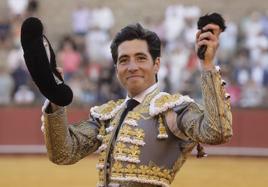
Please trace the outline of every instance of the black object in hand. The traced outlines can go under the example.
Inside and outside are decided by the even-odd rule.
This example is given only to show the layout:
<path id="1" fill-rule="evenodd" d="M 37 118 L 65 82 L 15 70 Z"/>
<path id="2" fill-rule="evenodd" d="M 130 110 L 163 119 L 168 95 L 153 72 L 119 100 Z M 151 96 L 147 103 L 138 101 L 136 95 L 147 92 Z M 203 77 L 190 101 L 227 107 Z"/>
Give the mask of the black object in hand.
<path id="1" fill-rule="evenodd" d="M 60 106 L 66 106 L 72 102 L 73 94 L 71 88 L 64 83 L 63 79 L 60 74 L 56 69 L 57 65 L 56 64 L 55 55 L 53 50 L 47 38 L 43 34 L 43 26 L 40 20 L 34 17 L 30 17 L 25 20 L 22 25 L 21 30 L 21 42 L 24 53 L 24 58 L 29 72 L 33 80 L 39 89 L 42 94 L 52 102 Z M 44 44 L 44 40 L 48 45 L 47 52 Z"/>
<path id="2" fill-rule="evenodd" d="M 207 32 L 209 31 L 213 33 L 213 31 L 211 30 L 203 30 L 202 28 L 208 24 L 212 23 L 218 25 L 222 31 L 222 32 L 226 29 L 225 22 L 225 21 L 221 15 L 217 13 L 211 13 L 213 14 L 208 14 L 204 16 L 200 17 L 197 23 L 198 29 L 200 29 L 203 34 L 203 32 Z M 205 54 L 207 47 L 205 44 L 198 49 L 197 54 L 200 59 L 204 60 Z"/>

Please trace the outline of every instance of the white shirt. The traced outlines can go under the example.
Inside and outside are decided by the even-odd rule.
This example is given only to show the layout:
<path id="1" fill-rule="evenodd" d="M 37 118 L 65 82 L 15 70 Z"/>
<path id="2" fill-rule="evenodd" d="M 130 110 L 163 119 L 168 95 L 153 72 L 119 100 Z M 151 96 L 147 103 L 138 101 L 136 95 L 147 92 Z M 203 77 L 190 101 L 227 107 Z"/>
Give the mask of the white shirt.
<path id="1" fill-rule="evenodd" d="M 151 92 L 157 88 L 158 86 L 156 82 L 155 84 L 154 84 L 139 94 L 132 98 L 133 99 L 134 99 L 140 103 L 142 103 L 142 102 L 147 94 Z M 131 99 L 127 94 L 125 101 L 125 102 L 130 99 Z"/>

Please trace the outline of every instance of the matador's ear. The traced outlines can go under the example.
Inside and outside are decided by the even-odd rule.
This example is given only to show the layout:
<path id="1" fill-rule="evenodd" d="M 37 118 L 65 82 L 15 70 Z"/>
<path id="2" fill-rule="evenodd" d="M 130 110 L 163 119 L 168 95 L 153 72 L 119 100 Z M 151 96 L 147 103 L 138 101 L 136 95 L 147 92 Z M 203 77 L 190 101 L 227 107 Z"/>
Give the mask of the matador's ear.
<path id="1" fill-rule="evenodd" d="M 22 25 L 21 30 L 21 42 L 24 53 L 24 58 L 29 72 L 33 80 L 43 95 L 52 102 L 60 106 L 65 106 L 71 103 L 73 97 L 73 93 L 70 87 L 65 84 L 60 74 L 56 69 L 56 64 L 55 55 L 53 50 L 47 38 L 43 34 L 43 26 L 40 20 L 34 17 L 30 17 L 25 20 Z"/>

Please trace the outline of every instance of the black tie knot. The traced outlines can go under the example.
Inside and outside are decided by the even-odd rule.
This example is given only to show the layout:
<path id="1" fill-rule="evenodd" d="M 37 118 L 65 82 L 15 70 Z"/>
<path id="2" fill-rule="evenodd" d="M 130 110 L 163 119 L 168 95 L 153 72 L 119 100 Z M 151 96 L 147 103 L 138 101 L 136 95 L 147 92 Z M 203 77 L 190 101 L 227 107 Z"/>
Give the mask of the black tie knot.
<path id="1" fill-rule="evenodd" d="M 121 115 L 119 123 L 120 124 L 122 123 L 125 117 L 129 111 L 133 110 L 133 108 L 134 108 L 140 103 L 134 99 L 129 99 L 126 103 L 127 106 Z"/>
<path id="2" fill-rule="evenodd" d="M 118 127 L 115 134 L 116 137 L 118 133 L 118 131 L 119 129 L 121 124 L 122 124 L 123 121 L 129 111 L 133 110 L 133 108 L 134 108 L 140 103 L 134 99 L 129 99 L 126 103 L 127 106 L 121 115 L 119 122 L 119 128 Z"/>
<path id="3" fill-rule="evenodd" d="M 134 108 L 140 103 L 134 99 L 129 99 L 127 102 L 127 106 L 126 110 L 129 111 L 130 111 Z"/>

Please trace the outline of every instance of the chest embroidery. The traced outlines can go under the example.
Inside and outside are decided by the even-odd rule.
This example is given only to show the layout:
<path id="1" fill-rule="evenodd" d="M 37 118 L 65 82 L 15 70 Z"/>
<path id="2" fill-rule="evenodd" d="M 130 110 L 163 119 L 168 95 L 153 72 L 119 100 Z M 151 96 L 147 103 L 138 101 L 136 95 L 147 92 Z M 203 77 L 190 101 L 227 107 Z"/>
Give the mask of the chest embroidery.
<path id="1" fill-rule="evenodd" d="M 122 125 L 122 129 L 121 127 L 116 143 L 114 153 L 114 159 L 120 161 L 125 161 L 133 163 L 138 163 L 140 162 L 139 158 L 140 154 L 140 146 L 144 146 L 145 145 L 144 138 L 145 137 L 144 130 L 138 127 L 138 122 L 141 118 L 141 114 L 137 111 L 132 111 L 128 113 L 128 114 Z"/>
<path id="2" fill-rule="evenodd" d="M 113 154 L 113 158 L 116 160 L 120 161 L 124 161 L 134 163 L 138 163 L 140 162 L 139 158 L 140 154 L 140 146 L 144 146 L 145 145 L 144 138 L 144 130 L 138 127 L 138 122 L 142 117 L 142 115 L 138 112 L 140 111 L 132 111 L 127 114 L 127 115 L 121 126 L 122 126 L 117 137 L 117 139 L 115 142 Z M 99 157 L 99 161 L 96 167 L 101 170 L 104 166 L 105 158 L 109 148 L 107 146 L 113 135 L 119 120 L 119 119 L 118 115 L 117 117 L 111 120 L 110 125 L 109 127 L 105 128 L 104 132 L 102 136 L 102 145 L 98 148 L 98 153 L 100 153 Z M 102 129 L 104 126 L 106 125 L 102 125 Z"/>
<path id="3" fill-rule="evenodd" d="M 174 176 L 173 169 L 165 169 L 156 165 L 142 165 L 140 160 L 141 148 L 147 143 L 144 141 L 145 135 L 144 130 L 139 125 L 141 119 L 146 120 L 153 118 L 157 119 L 157 123 L 158 132 L 157 139 L 164 139 L 168 138 L 164 117 L 164 112 L 165 112 L 185 102 L 191 102 L 193 100 L 187 96 L 183 96 L 178 94 L 173 95 L 163 92 L 153 94 L 146 98 L 142 104 L 138 106 L 132 111 L 128 113 L 122 124 L 115 142 L 114 143 L 114 148 L 112 154 L 111 178 L 112 181 L 134 181 L 144 183 L 148 183 L 168 187 L 173 179 Z M 105 159 L 111 147 L 107 147 L 116 129 L 120 117 L 120 112 L 126 104 L 122 102 L 115 105 L 115 103 L 111 103 L 102 108 L 96 108 L 90 112 L 96 117 L 99 116 L 99 119 L 109 125 L 109 126 L 102 125 L 100 129 L 100 133 L 102 137 L 102 144 L 99 149 L 99 160 L 97 167 L 99 170 L 100 185 L 104 180 L 104 167 Z"/>

